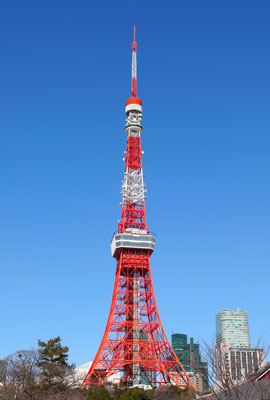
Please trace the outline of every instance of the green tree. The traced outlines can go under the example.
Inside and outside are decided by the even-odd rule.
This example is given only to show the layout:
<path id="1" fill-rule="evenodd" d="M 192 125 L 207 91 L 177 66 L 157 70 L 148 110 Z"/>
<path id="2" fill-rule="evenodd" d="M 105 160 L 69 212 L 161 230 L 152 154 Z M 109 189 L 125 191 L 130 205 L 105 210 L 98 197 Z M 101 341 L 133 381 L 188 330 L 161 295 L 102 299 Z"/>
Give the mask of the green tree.
<path id="1" fill-rule="evenodd" d="M 113 399 L 115 399 L 119 400 L 120 397 L 122 393 L 123 393 L 127 390 L 126 386 L 125 386 L 122 384 L 114 384 L 113 386 L 113 390 L 112 395 Z"/>
<path id="2" fill-rule="evenodd" d="M 40 369 L 40 384 L 43 389 L 50 389 L 54 388 L 58 390 L 65 389 L 69 384 L 69 379 L 74 369 L 74 365 L 68 365 L 68 353 L 69 349 L 68 346 L 62 346 L 61 342 L 61 338 L 59 336 L 44 342 L 38 339 L 38 360 L 37 365 Z"/>
<path id="3" fill-rule="evenodd" d="M 86 398 L 86 400 L 111 400 L 111 397 L 108 391 L 105 387 L 101 385 L 102 386 L 97 386 L 91 387 L 88 391 Z"/>
<path id="4" fill-rule="evenodd" d="M 145 390 L 141 388 L 135 387 L 136 388 L 131 388 L 126 390 L 125 392 L 121 394 L 119 399 L 122 400 L 149 400 L 150 398 L 148 394 Z"/>
<path id="5" fill-rule="evenodd" d="M 191 388 L 180 389 L 175 385 L 164 385 L 159 387 L 155 390 L 154 399 L 155 400 L 191 400 L 196 398 L 196 396 L 194 392 Z"/>

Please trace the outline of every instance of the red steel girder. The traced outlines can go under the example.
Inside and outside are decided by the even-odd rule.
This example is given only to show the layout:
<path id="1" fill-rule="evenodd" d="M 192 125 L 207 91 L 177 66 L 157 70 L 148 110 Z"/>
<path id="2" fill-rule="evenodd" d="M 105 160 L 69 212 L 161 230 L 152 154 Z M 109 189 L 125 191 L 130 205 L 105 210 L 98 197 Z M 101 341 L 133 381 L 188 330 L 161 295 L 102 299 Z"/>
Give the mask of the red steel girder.
<path id="1" fill-rule="evenodd" d="M 106 380 L 117 372 L 122 374 L 121 381 L 125 383 L 132 382 L 134 378 L 134 366 L 139 368 L 141 377 L 150 385 L 158 385 L 173 382 L 180 387 L 193 386 L 193 385 L 174 352 L 167 338 L 161 323 L 156 303 L 153 287 L 148 250 L 121 250 L 118 262 L 111 308 L 105 332 L 99 350 L 83 383 L 83 387 L 99 384 L 103 384 Z M 140 260 L 148 272 L 138 267 Z M 137 338 L 133 335 L 135 329 L 138 333 Z M 143 271 L 142 275 L 138 271 Z"/>

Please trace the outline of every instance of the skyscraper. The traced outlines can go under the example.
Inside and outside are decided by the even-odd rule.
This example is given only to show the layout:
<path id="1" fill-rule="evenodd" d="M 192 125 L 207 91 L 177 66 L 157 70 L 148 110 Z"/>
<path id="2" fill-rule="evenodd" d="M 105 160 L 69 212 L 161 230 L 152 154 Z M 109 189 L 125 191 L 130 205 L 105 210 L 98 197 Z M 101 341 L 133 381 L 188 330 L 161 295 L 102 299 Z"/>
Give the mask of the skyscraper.
<path id="1" fill-rule="evenodd" d="M 220 386 L 226 381 L 231 381 L 231 383 L 237 383 L 245 380 L 248 374 L 251 374 L 257 371 L 265 365 L 263 349 L 251 348 L 247 312 L 248 311 L 239 309 L 235 311 L 226 309 L 220 311 L 216 316 L 216 341 L 215 360 L 216 376 Z"/>
<path id="2" fill-rule="evenodd" d="M 197 389 L 197 390 L 201 391 L 205 391 L 209 388 L 208 381 L 208 364 L 202 361 L 200 353 L 200 347 L 198 343 L 194 343 L 193 338 L 190 338 L 190 343 L 188 343 L 187 336 L 186 334 L 172 334 L 171 339 L 173 349 L 179 360 L 187 373 L 188 373 Z"/>
<path id="3" fill-rule="evenodd" d="M 250 348 L 250 339 L 248 321 L 247 311 L 238 309 L 236 311 L 225 309 L 219 312 L 216 316 L 216 341 L 217 345 L 224 343 L 228 344 L 230 347 L 243 348 Z"/>

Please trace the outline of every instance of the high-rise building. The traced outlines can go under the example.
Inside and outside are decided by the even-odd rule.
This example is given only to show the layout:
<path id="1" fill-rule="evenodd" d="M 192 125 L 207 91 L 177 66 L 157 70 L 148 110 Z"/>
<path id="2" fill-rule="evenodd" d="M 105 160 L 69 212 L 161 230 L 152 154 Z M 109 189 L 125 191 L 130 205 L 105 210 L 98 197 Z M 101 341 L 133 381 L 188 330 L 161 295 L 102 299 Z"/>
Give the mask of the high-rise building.
<path id="1" fill-rule="evenodd" d="M 225 309 L 219 312 L 216 316 L 216 343 L 218 344 L 225 343 L 233 347 L 241 348 L 240 347 L 246 348 L 250 348 L 250 339 L 248 321 L 247 311 L 238 309 L 236 311 Z"/>
<path id="2" fill-rule="evenodd" d="M 216 316 L 216 340 L 215 361 L 216 375 L 220 386 L 224 382 L 229 380 L 233 383 L 244 381 L 249 374 L 252 374 L 265 366 L 264 353 L 263 349 L 251 348 L 250 343 L 250 338 L 247 311 L 239 309 L 235 311 L 226 309 L 220 311 Z"/>
<path id="3" fill-rule="evenodd" d="M 208 363 L 201 361 L 200 348 L 198 343 L 194 343 L 194 339 L 190 337 L 190 343 L 188 343 L 188 339 L 186 334 L 180 334 L 172 334 L 171 340 L 173 349 L 185 370 L 189 375 L 197 389 L 201 392 L 206 390 L 209 388 L 208 383 Z"/>

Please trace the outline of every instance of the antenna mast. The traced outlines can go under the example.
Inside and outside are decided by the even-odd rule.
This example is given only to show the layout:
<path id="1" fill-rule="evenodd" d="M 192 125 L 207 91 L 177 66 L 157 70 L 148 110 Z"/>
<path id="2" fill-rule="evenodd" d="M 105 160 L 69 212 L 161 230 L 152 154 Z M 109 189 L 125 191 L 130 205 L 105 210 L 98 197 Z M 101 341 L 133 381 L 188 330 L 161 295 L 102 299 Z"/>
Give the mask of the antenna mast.
<path id="1" fill-rule="evenodd" d="M 132 73 L 131 92 L 131 96 L 133 97 L 137 97 L 137 52 L 136 33 L 136 28 L 134 24 L 134 40 L 132 44 Z"/>

